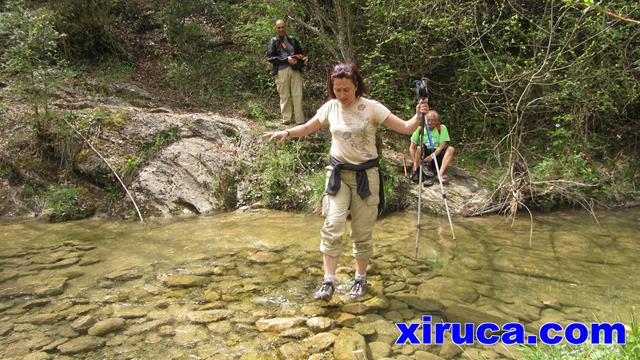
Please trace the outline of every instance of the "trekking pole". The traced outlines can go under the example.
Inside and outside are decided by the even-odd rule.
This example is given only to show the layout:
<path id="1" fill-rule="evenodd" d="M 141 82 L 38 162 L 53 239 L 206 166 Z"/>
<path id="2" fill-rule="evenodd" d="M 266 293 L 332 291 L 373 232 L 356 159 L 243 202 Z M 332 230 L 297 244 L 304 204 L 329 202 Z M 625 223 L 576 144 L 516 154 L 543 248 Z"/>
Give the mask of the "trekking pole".
<path id="1" fill-rule="evenodd" d="M 433 141 L 430 135 L 430 129 L 427 129 L 427 133 L 429 148 L 434 150 L 431 154 L 436 170 L 436 172 L 439 182 L 441 194 L 444 201 L 445 207 L 447 214 L 451 230 L 452 238 L 455 244 L 456 239 L 452 223 L 450 212 L 446 195 L 444 188 L 437 158 L 435 154 L 435 148 Z M 426 115 L 422 114 L 423 119 L 422 121 L 424 124 Z"/>
<path id="2" fill-rule="evenodd" d="M 440 193 L 444 202 L 444 207 L 447 211 L 447 217 L 449 220 L 449 225 L 451 228 L 451 234 L 454 244 L 456 241 L 456 235 L 453 231 L 453 223 L 451 220 L 451 213 L 449 210 L 449 204 L 447 201 L 447 193 L 444 192 L 444 186 L 442 183 L 442 177 L 440 174 L 440 168 L 438 165 L 438 159 L 436 156 L 435 147 L 431 138 L 431 129 L 427 128 L 427 138 L 429 142 L 429 148 L 435 150 L 431 152 L 433 163 L 436 167 L 436 173 L 438 176 L 438 181 L 440 184 Z M 428 98 L 427 83 L 423 80 L 416 80 L 416 91 L 420 99 Z M 420 175 L 422 178 L 422 151 L 420 154 Z M 422 113 L 422 126 L 424 127 L 426 115 Z M 420 136 L 420 150 L 422 150 L 422 133 Z M 416 258 L 418 253 L 416 249 Z"/>
<path id="3" fill-rule="evenodd" d="M 423 170 L 423 147 L 424 143 L 423 138 L 424 132 L 424 128 L 426 121 L 426 115 L 422 114 L 421 126 L 419 131 L 420 141 L 420 153 L 419 158 L 420 163 L 419 186 L 419 190 L 418 207 L 416 239 L 415 254 L 417 259 L 419 247 L 420 227 L 421 201 L 422 180 Z M 456 239 L 447 200 L 442 181 L 436 156 L 435 157 L 435 151 L 431 154 L 435 165 L 440 187 L 442 198 L 443 198 L 452 234 L 452 238 L 455 244 Z M 418 100 L 424 99 L 428 98 L 428 91 L 426 83 L 424 80 L 416 80 L 415 83 Z M 427 129 L 427 136 L 430 148 L 434 148 L 433 140 L 430 135 L 430 129 Z"/>
<path id="4" fill-rule="evenodd" d="M 419 258 L 418 257 L 420 234 L 421 210 L 421 202 L 423 167 L 423 163 L 422 159 L 423 153 L 423 138 L 424 132 L 425 118 L 423 114 L 421 121 L 419 133 L 420 143 L 419 154 L 420 163 L 419 168 L 419 179 L 418 186 L 419 184 L 418 201 L 418 206 L 416 228 L 416 234 L 415 255 L 415 259 Z"/>

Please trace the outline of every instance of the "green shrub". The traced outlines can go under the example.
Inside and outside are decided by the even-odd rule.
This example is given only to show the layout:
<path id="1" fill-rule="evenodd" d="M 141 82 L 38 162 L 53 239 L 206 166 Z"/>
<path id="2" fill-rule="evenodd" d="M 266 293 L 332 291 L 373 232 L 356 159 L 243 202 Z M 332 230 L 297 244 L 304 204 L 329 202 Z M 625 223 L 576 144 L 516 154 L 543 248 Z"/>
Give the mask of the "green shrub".
<path id="1" fill-rule="evenodd" d="M 122 46 L 123 38 L 119 35 L 116 24 L 116 16 L 113 10 L 113 0 L 62 0 L 55 3 L 54 8 L 57 15 L 56 28 L 66 35 L 63 39 L 63 48 L 68 59 L 84 59 L 93 60 L 112 55 L 120 56 L 127 54 Z"/>
<path id="2" fill-rule="evenodd" d="M 214 177 L 213 183 L 214 191 L 213 195 L 223 206 L 225 210 L 230 211 L 234 210 L 236 207 L 238 202 L 237 195 L 237 186 L 238 182 L 235 175 L 234 170 L 224 169 L 218 174 L 212 174 Z"/>
<path id="3" fill-rule="evenodd" d="M 12 178 L 15 174 L 14 173 L 14 169 L 10 164 L 6 163 L 2 162 L 4 163 L 0 163 L 0 177 L 3 178 L 8 179 Z"/>
<path id="4" fill-rule="evenodd" d="M 384 182 L 384 189 L 385 205 L 384 212 L 387 213 L 403 209 L 406 205 L 406 195 L 408 191 L 406 187 L 406 182 L 402 182 L 402 175 L 391 167 L 390 163 L 382 156 L 381 165 L 381 171 L 383 172 Z"/>
<path id="5" fill-rule="evenodd" d="M 69 171 L 73 168 L 75 158 L 80 148 L 82 140 L 80 140 L 74 130 L 65 122 L 61 119 L 59 113 L 52 117 L 47 133 L 48 141 L 52 148 L 54 157 L 59 161 L 59 167 Z M 75 116 L 73 113 L 65 115 L 68 121 L 73 120 Z"/>
<path id="6" fill-rule="evenodd" d="M 260 125 L 266 126 L 267 116 L 264 104 L 259 101 L 249 99 L 247 103 L 247 116 L 252 119 L 257 120 Z"/>
<path id="7" fill-rule="evenodd" d="M 311 190 L 307 203 L 307 210 L 319 213 L 321 209 L 322 203 L 321 204 L 326 188 L 326 171 L 322 169 L 313 172 L 305 178 L 305 183 L 308 184 Z"/>
<path id="8" fill-rule="evenodd" d="M 63 36 L 53 27 L 54 17 L 52 12 L 45 8 L 34 10 L 28 9 L 23 0 L 13 0 L 6 3 L 0 17 L 0 37 L 4 46 L 1 55 L 1 60 L 5 65 L 2 69 L 3 75 L 13 76 L 15 85 L 14 90 L 21 99 L 29 102 L 35 114 L 44 113 L 46 122 L 52 86 L 62 64 L 58 56 L 58 42 Z M 34 129 L 39 135 L 44 129 L 45 125 L 36 120 Z"/>
<path id="9" fill-rule="evenodd" d="M 47 209 L 50 213 L 49 220 L 51 222 L 57 222 L 80 218 L 81 213 L 81 208 L 80 206 L 78 190 L 74 187 L 63 185 L 51 185 L 46 193 L 46 199 Z"/>
<path id="10" fill-rule="evenodd" d="M 131 79 L 135 72 L 135 69 L 132 63 L 128 60 L 115 57 L 110 57 L 98 64 L 94 72 L 96 76 L 106 83 Z"/>
<path id="11" fill-rule="evenodd" d="M 274 144 L 268 144 L 262 147 L 260 151 L 258 168 L 261 174 L 259 186 L 259 193 L 267 206 L 271 208 L 286 210 L 294 210 L 303 208 L 307 200 L 304 196 L 305 192 L 302 186 L 303 168 L 298 159 L 298 154 L 301 148 L 299 142 L 286 142 L 278 149 Z"/>

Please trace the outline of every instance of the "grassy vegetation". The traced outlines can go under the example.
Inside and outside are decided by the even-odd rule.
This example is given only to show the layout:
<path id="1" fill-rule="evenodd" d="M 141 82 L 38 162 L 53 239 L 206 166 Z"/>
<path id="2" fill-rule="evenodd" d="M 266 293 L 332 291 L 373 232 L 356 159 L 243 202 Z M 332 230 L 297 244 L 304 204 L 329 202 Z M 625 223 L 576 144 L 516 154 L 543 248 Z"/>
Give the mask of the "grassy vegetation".
<path id="1" fill-rule="evenodd" d="M 524 360 L 554 360 L 558 359 L 569 360 L 633 360 L 640 359 L 640 327 L 636 317 L 632 316 L 631 330 L 626 332 L 626 344 L 606 345 L 574 345 L 564 344 L 556 346 L 530 346 L 521 348 Z"/>
<path id="2" fill-rule="evenodd" d="M 326 70 L 349 54 L 361 68 L 374 98 L 405 119 L 414 111 L 415 99 L 410 80 L 420 77 L 428 78 L 432 106 L 439 111 L 450 130 L 457 153 L 456 163 L 478 176 L 483 184 L 503 197 L 493 201 L 509 203 L 517 193 L 528 208 L 543 210 L 597 201 L 618 202 L 640 194 L 638 122 L 640 111 L 640 87 L 638 77 L 639 38 L 634 27 L 595 12 L 585 12 L 571 0 L 525 7 L 509 1 L 483 2 L 428 1 L 417 5 L 414 1 L 321 3 L 320 8 L 308 7 L 308 3 L 259 1 L 221 2 L 194 0 L 147 2 L 141 0 L 41 1 L 8 0 L 0 4 L 0 59 L 3 64 L 0 81 L 9 85 L 12 100 L 27 105 L 34 114 L 27 123 L 36 138 L 21 130 L 8 135 L 12 147 L 36 141 L 51 149 L 63 167 L 69 167 L 77 141 L 56 123 L 51 104 L 70 88 L 85 96 L 116 96 L 133 104 L 146 104 L 140 98 L 112 87 L 116 83 L 129 83 L 148 90 L 161 106 L 210 111 L 251 119 L 262 129 L 277 126 L 280 115 L 274 81 L 264 54 L 267 40 L 274 35 L 274 19 L 290 16 L 289 33 L 301 39 L 311 60 L 304 73 L 305 113 L 310 116 L 325 99 Z M 254 154 L 258 177 L 252 196 L 262 197 L 266 205 L 284 209 L 302 209 L 317 201 L 328 148 L 312 139 L 278 148 L 265 147 Z M 160 134 L 153 144 L 145 144 L 121 163 L 119 169 L 131 178 L 154 152 L 172 142 L 173 134 Z M 91 116 L 81 116 L 77 124 L 81 129 L 114 128 L 129 120 L 126 113 L 115 115 L 97 108 Z M 386 172 L 385 192 L 389 210 L 402 208 L 404 193 L 401 180 L 393 170 Z M 636 18 L 640 17 L 640 8 L 636 2 L 617 0 L 598 6 Z M 1 129 L 20 128 L 25 117 L 6 118 L 8 99 L 4 95 L 0 101 Z M 383 130 L 388 143 L 405 143 Z M 333 14 L 344 18 L 329 19 L 322 14 Z"/>
<path id="3" fill-rule="evenodd" d="M 50 222 L 59 222 L 83 218 L 87 216 L 87 210 L 83 206 L 80 200 L 80 195 L 79 191 L 76 187 L 67 185 L 56 185 L 50 187 L 45 194 L 46 198 L 47 209 L 50 213 L 48 218 Z"/>

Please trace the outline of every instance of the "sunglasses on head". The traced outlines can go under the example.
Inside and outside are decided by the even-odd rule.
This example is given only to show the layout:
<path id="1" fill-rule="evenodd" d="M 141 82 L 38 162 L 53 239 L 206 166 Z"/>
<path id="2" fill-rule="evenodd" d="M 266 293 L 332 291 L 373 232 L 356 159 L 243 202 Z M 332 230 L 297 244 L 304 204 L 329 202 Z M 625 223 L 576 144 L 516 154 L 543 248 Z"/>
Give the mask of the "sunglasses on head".
<path id="1" fill-rule="evenodd" d="M 336 65 L 333 69 L 333 73 L 346 72 L 352 72 L 352 67 L 348 65 Z"/>

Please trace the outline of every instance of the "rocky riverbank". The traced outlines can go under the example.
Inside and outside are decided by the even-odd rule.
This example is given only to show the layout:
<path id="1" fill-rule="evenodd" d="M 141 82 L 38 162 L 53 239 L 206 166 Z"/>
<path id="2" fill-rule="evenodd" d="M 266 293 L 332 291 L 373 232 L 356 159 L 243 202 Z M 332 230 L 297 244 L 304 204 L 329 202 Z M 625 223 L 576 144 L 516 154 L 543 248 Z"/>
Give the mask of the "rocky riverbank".
<path id="1" fill-rule="evenodd" d="M 330 304 L 311 299 L 323 276 L 317 242 L 323 220 L 315 216 L 263 210 L 240 211 L 212 216 L 149 221 L 145 224 L 99 219 L 50 224 L 40 221 L 3 223 L 0 262 L 0 358 L 83 358 L 257 359 L 292 358 L 332 359 L 351 354 L 371 353 L 372 358 L 420 359 L 519 358 L 519 349 L 478 346 L 454 346 L 448 339 L 443 346 L 396 345 L 397 322 L 422 323 L 422 317 L 430 314 L 432 324 L 444 320 L 463 323 L 519 322 L 533 335 L 544 322 L 620 322 L 631 324 L 639 283 L 625 274 L 638 272 L 637 209 L 602 214 L 599 225 L 583 212 L 563 212 L 536 217 L 534 239 L 530 239 L 530 219 L 519 219 L 508 225 L 503 217 L 453 218 L 458 242 L 452 241 L 447 220 L 424 215 L 419 256 L 414 258 L 416 213 L 397 213 L 382 219 L 376 223 L 374 266 L 368 273 L 369 295 L 353 302 L 348 297 L 354 272 L 347 248 L 338 271 L 338 287 Z"/>
<path id="2" fill-rule="evenodd" d="M 0 217 L 44 217 L 56 221 L 84 218 L 95 214 L 123 217 L 134 217 L 133 208 L 109 166 L 116 170 L 130 190 L 145 217 L 184 214 L 206 214 L 246 207 L 264 207 L 260 192 L 255 191 L 255 183 L 263 176 L 258 166 L 264 142 L 260 135 L 265 128 L 254 121 L 211 113 L 185 113 L 168 109 L 142 89 L 132 84 L 112 84 L 104 89 L 108 96 L 99 97 L 84 95 L 63 87 L 57 89 L 52 111 L 56 125 L 49 129 L 44 139 L 39 140 L 31 128 L 23 124 L 4 127 L 0 145 L 1 165 L 0 180 L 1 186 Z M 460 169 L 450 171 L 451 182 L 447 186 L 447 196 L 454 213 L 461 213 L 469 203 L 481 202 L 487 194 L 474 179 Z M 396 186 L 410 189 L 414 193 L 396 207 L 414 207 L 418 188 L 402 176 L 402 155 L 389 150 L 385 154 L 392 170 L 400 180 Z M 444 213 L 439 186 L 434 186 L 423 191 L 424 209 L 436 213 Z M 29 110 L 16 105 L 3 115 L 9 125 Z M 63 117 L 79 130 L 98 152 L 93 151 L 85 141 L 79 138 L 61 117 Z M 330 140 L 319 138 L 312 141 L 322 142 Z M 299 189 L 308 194 L 310 189 Z"/>
<path id="3" fill-rule="evenodd" d="M 458 305 L 446 306 L 434 297 L 431 284 L 437 276 L 428 263 L 403 256 L 390 254 L 377 259 L 369 277 L 370 291 L 366 297 L 356 302 L 350 301 L 347 296 L 352 268 L 339 268 L 339 287 L 330 303 L 312 301 L 311 295 L 321 274 L 315 253 L 303 258 L 290 258 L 287 248 L 264 247 L 221 252 L 212 256 L 201 256 L 162 272 L 156 265 L 101 271 L 101 259 L 94 254 L 96 246 L 67 241 L 53 246 L 31 247 L 27 250 L 3 250 L 0 254 L 0 292 L 1 304 L 0 351 L 4 359 L 127 358 L 265 359 L 270 358 L 295 359 L 454 359 L 462 354 L 492 358 L 513 358 L 517 355 L 503 348 L 468 347 L 461 348 L 448 341 L 443 345 L 393 345 L 399 334 L 395 322 L 422 322 L 422 315 L 430 314 L 435 323 L 444 319 L 473 322 L 492 321 L 505 322 L 509 320 Z M 96 279 L 83 279 L 85 272 L 100 273 Z M 450 295 L 466 289 L 448 289 Z"/>

